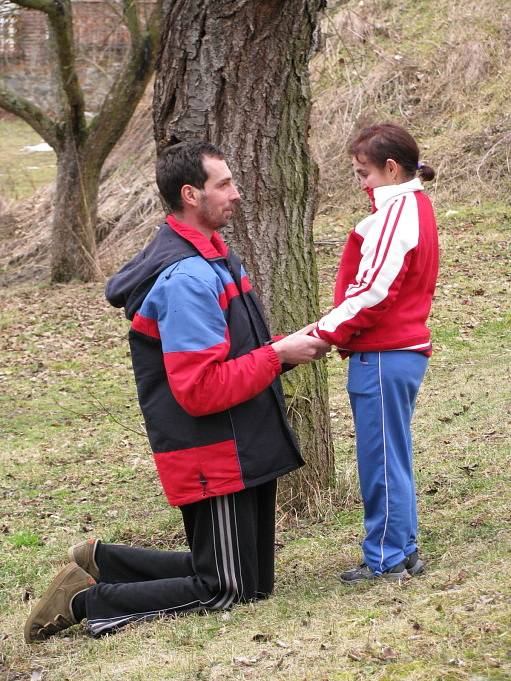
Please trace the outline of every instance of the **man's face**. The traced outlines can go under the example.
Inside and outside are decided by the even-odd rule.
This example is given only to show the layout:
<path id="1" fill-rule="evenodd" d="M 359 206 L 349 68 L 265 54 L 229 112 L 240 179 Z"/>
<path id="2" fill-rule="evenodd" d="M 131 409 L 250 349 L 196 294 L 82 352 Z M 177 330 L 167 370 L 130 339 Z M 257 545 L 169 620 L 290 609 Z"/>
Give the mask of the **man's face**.
<path id="1" fill-rule="evenodd" d="M 214 230 L 225 226 L 232 216 L 235 205 L 239 202 L 240 196 L 233 181 L 232 175 L 225 161 L 216 158 L 204 157 L 203 166 L 208 177 L 203 188 L 200 192 L 199 203 L 197 209 L 199 219 L 204 227 Z"/>

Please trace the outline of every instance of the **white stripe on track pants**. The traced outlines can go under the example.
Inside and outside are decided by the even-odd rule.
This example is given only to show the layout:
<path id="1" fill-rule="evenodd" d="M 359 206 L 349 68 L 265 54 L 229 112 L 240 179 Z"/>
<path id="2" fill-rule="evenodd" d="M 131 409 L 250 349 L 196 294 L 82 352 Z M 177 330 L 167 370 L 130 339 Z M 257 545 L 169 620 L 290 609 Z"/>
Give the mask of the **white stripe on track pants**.
<path id="1" fill-rule="evenodd" d="M 423 379 L 428 363 L 427 357 L 416 351 L 395 351 L 354 353 L 349 360 L 348 391 L 355 423 L 358 470 L 364 506 L 364 520 L 366 535 L 362 545 L 366 564 L 378 574 L 387 571 L 401 562 L 416 549 L 417 522 L 416 497 L 413 467 L 411 424 L 417 394 Z"/>

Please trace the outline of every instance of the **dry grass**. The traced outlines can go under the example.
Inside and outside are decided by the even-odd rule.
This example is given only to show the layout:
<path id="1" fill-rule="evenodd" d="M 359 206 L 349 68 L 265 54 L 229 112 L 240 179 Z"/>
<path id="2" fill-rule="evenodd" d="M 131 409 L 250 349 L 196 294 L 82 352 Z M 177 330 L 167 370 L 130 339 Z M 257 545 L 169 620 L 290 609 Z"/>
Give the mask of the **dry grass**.
<path id="1" fill-rule="evenodd" d="M 362 3 L 351 1 L 327 12 L 323 23 L 324 47 L 312 63 L 314 94 L 312 145 L 321 169 L 323 210 L 342 204 L 350 208 L 355 205 L 351 195 L 349 160 L 345 152 L 347 139 L 362 125 L 379 120 L 393 120 L 404 125 L 419 139 L 424 158 L 439 170 L 434 190 L 439 199 L 475 204 L 509 194 L 511 187 L 510 159 L 511 149 L 511 108 L 509 104 L 511 42 L 510 38 L 511 8 L 507 1 L 470 3 L 445 0 L 432 4 L 389 3 L 384 0 L 367 0 Z"/>

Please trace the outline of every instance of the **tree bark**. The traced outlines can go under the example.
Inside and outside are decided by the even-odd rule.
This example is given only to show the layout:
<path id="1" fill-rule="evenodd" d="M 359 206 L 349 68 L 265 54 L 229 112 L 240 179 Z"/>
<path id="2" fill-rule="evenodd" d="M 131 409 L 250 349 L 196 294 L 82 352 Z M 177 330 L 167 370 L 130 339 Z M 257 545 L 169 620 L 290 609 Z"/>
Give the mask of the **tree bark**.
<path id="1" fill-rule="evenodd" d="M 100 167 L 87 163 L 83 150 L 76 147 L 75 141 L 71 136 L 60 150 L 58 160 L 51 247 L 51 280 L 55 282 L 67 282 L 73 279 L 84 281 L 91 281 L 99 278 L 100 273 L 97 264 L 96 247 L 97 200 L 99 185 Z"/>
<path id="2" fill-rule="evenodd" d="M 313 48 L 318 12 L 324 5 L 323 0 L 175 0 L 166 13 L 162 34 L 162 46 L 157 65 L 154 101 L 154 124 L 157 149 L 163 148 L 172 140 L 207 139 L 217 144 L 224 152 L 243 197 L 232 228 L 226 235 L 240 254 L 262 301 L 274 331 L 291 332 L 318 318 L 319 312 L 316 269 L 312 233 L 312 222 L 316 207 L 317 169 L 309 154 L 308 137 L 310 101 L 308 63 Z M 334 467 L 329 422 L 325 363 L 319 362 L 288 372 L 284 379 L 291 420 L 299 436 L 307 467 L 282 481 L 286 506 L 298 511 L 317 508 L 323 492 L 334 482 Z"/>

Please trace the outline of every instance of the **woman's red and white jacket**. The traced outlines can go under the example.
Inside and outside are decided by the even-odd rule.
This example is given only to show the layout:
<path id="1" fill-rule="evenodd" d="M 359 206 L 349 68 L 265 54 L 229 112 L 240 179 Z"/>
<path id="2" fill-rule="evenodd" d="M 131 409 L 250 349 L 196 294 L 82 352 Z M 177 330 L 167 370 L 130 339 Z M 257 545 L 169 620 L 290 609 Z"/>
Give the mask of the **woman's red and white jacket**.
<path id="1" fill-rule="evenodd" d="M 431 355 L 430 332 L 426 324 L 430 310 L 438 272 L 438 237 L 434 212 L 429 197 L 423 193 L 421 181 L 417 178 L 401 184 L 378 187 L 373 190 L 373 213 L 360 222 L 350 234 L 341 258 L 334 294 L 334 308 L 320 320 L 313 334 L 337 346 L 345 355 L 355 352 L 397 350 L 412 350 Z"/>

